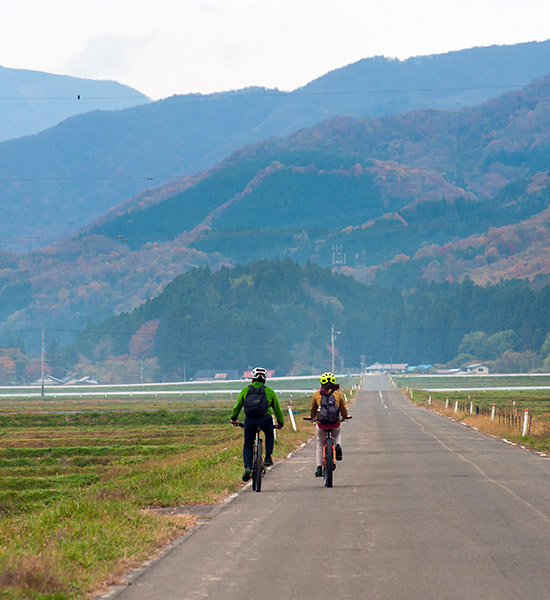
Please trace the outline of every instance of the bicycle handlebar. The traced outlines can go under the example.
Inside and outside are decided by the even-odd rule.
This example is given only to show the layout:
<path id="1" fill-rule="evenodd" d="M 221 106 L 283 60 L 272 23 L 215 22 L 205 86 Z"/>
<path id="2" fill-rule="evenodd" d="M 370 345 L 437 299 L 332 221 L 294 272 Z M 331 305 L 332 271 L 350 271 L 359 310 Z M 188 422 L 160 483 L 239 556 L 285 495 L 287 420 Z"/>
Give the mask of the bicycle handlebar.
<path id="1" fill-rule="evenodd" d="M 244 428 L 244 423 L 237 421 L 230 421 L 233 426 L 235 427 L 239 427 Z M 282 427 L 282 426 L 278 424 L 274 426 L 277 429 L 281 429 Z"/>
<path id="2" fill-rule="evenodd" d="M 339 422 L 343 422 L 347 420 L 349 420 L 353 418 L 352 416 L 347 416 L 349 417 L 344 417 L 340 418 Z M 307 421 L 316 422 L 317 420 L 313 418 L 309 417 L 303 417 L 303 420 Z"/>

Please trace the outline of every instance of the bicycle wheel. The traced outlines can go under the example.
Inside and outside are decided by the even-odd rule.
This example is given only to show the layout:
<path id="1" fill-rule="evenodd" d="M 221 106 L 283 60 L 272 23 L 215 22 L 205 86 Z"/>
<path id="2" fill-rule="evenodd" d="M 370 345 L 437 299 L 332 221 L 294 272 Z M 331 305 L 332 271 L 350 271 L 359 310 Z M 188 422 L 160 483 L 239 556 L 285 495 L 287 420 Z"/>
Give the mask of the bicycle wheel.
<path id="1" fill-rule="evenodd" d="M 334 457 L 334 453 L 333 440 L 330 438 L 328 438 L 325 447 L 325 457 L 324 474 L 324 478 L 325 486 L 331 488 L 333 484 L 333 474 L 335 466 Z"/>
<path id="2" fill-rule="evenodd" d="M 261 487 L 263 471 L 262 446 L 262 439 L 259 439 L 255 447 L 255 458 L 254 462 L 255 468 L 253 471 L 253 490 L 257 492 L 261 492 Z"/>

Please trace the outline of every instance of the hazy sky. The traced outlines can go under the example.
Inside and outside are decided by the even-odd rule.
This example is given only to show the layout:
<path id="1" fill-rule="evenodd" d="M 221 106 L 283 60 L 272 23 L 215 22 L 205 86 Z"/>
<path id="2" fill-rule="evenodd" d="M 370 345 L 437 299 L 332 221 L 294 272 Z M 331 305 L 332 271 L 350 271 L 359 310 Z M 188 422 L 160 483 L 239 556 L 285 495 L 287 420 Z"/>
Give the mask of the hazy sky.
<path id="1" fill-rule="evenodd" d="M 370 56 L 379 55 L 404 58 L 472 47 L 550 39 L 550 1 L 544 0 L 332 0 L 1 0 L 0 41 L 0 66 L 23 68 L 97 79 L 113 79 L 132 86 L 153 98 L 165 97 L 176 93 L 221 91 L 255 85 L 291 90 L 331 70 Z"/>

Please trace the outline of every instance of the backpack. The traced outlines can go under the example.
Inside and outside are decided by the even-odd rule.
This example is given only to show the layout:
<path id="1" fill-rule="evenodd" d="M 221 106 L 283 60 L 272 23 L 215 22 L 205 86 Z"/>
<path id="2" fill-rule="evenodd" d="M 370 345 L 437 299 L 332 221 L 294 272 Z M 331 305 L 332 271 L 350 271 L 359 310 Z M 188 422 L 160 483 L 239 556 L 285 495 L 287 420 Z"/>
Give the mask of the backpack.
<path id="1" fill-rule="evenodd" d="M 332 424 L 337 423 L 340 419 L 340 412 L 335 400 L 334 394 L 331 392 L 328 396 L 323 394 L 321 397 L 320 406 L 316 418 L 319 423 L 326 424 Z"/>
<path id="2" fill-rule="evenodd" d="M 268 411 L 268 401 L 264 385 L 258 388 L 254 387 L 252 384 L 248 386 L 248 391 L 243 403 L 244 412 L 246 417 L 255 418 L 260 418 L 266 415 Z"/>

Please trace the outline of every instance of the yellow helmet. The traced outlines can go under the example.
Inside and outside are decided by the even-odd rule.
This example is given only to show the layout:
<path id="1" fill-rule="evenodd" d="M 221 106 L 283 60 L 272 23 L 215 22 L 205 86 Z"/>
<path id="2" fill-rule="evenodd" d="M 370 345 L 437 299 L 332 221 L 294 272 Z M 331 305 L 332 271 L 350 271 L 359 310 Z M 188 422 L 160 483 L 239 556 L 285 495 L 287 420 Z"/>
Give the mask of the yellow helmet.
<path id="1" fill-rule="evenodd" d="M 320 380 L 320 384 L 324 385 L 328 383 L 335 383 L 335 377 L 332 373 L 328 372 L 326 372 L 321 375 Z"/>

